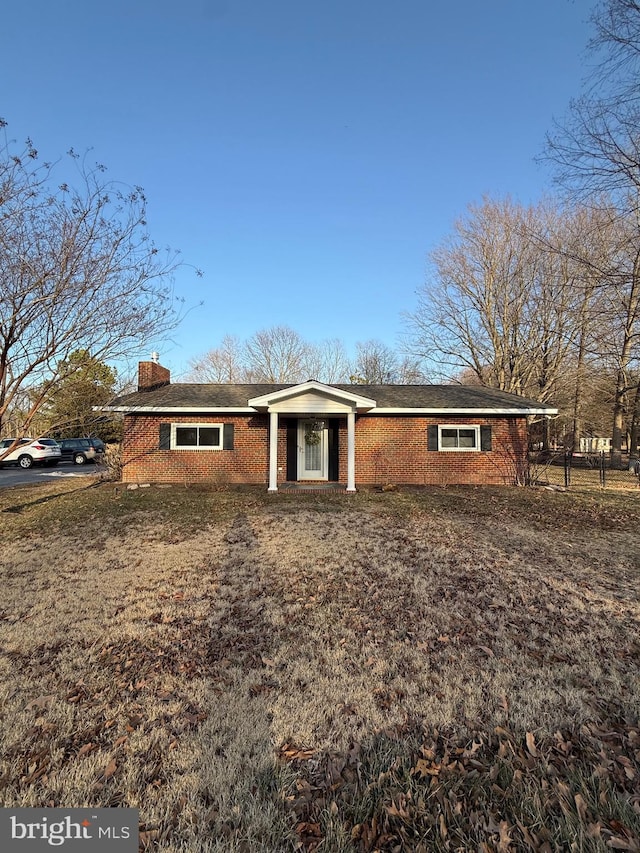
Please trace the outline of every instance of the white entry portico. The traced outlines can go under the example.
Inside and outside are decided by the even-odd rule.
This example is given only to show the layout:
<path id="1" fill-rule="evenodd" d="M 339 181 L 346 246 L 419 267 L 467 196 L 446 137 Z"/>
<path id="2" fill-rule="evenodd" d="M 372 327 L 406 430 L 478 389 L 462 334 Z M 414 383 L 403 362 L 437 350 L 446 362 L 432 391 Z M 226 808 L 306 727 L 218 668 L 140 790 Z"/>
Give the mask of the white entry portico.
<path id="1" fill-rule="evenodd" d="M 375 400 L 312 380 L 304 383 L 278 390 L 249 400 L 249 405 L 256 410 L 269 413 L 269 492 L 278 492 L 278 440 L 280 416 L 298 418 L 297 434 L 298 472 L 296 479 L 326 480 L 328 476 L 327 461 L 328 431 L 325 420 L 331 417 L 346 417 L 347 427 L 347 467 L 346 492 L 356 492 L 355 449 L 355 419 L 357 413 L 370 411 L 376 404 Z"/>

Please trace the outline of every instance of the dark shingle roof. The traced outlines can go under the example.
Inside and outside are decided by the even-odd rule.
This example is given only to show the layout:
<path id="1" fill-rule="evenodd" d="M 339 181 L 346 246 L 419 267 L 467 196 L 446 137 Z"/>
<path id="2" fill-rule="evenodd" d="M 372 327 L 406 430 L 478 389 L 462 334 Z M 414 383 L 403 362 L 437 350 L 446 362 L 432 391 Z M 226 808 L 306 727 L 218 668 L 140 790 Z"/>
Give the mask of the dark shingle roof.
<path id="1" fill-rule="evenodd" d="M 335 384 L 331 387 L 376 400 L 376 408 L 415 409 L 440 409 L 447 412 L 470 410 L 484 411 L 501 410 L 548 410 L 551 414 L 554 410 L 534 400 L 490 388 L 466 385 L 363 385 Z M 277 384 L 216 384 L 176 383 L 149 391 L 142 391 L 119 397 L 111 402 L 109 408 L 136 410 L 151 408 L 159 410 L 163 408 L 169 409 L 246 409 L 250 399 L 295 386 L 291 383 Z"/>
<path id="2" fill-rule="evenodd" d="M 336 386 L 376 400 L 377 408 L 433 408 L 452 409 L 458 407 L 462 409 L 475 408 L 479 409 L 494 408 L 540 408 L 544 405 L 533 400 L 493 389 L 479 386 L 459 385 L 342 385 Z"/>

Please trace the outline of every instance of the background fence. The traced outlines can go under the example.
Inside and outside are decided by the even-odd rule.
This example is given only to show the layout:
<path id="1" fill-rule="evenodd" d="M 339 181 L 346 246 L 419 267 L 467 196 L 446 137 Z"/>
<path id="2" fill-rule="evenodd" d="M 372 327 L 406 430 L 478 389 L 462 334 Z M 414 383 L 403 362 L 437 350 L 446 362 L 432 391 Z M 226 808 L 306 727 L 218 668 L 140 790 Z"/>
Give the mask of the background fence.
<path id="1" fill-rule="evenodd" d="M 554 452 L 544 451 L 530 456 L 530 467 L 529 476 L 531 485 L 551 485 L 567 487 L 577 486 L 587 487 L 640 489 L 640 463 L 634 458 L 623 456 L 621 463 L 613 465 L 610 454 L 603 451 L 595 453 L 575 454 L 563 451 Z"/>

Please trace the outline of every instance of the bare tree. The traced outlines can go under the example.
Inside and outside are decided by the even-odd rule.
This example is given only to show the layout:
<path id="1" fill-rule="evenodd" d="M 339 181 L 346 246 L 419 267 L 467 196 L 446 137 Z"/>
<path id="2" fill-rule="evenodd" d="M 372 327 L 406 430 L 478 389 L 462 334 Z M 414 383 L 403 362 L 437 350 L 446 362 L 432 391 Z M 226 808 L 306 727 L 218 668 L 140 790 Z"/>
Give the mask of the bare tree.
<path id="1" fill-rule="evenodd" d="M 559 264 L 572 270 L 572 296 L 564 303 L 568 321 L 566 327 L 570 332 L 573 342 L 566 365 L 574 380 L 573 407 L 573 447 L 577 447 L 579 438 L 583 433 L 585 401 L 589 401 L 589 408 L 599 407 L 604 399 L 608 399 L 613 420 L 612 431 L 612 455 L 619 460 L 624 436 L 629 428 L 627 421 L 634 414 L 629 395 L 634 389 L 632 376 L 640 355 L 640 248 L 635 214 L 629 213 L 621 215 L 619 207 L 601 196 L 593 206 L 579 206 L 567 211 L 561 220 L 560 231 L 552 249 Z"/>
<path id="2" fill-rule="evenodd" d="M 612 459 L 620 462 L 623 440 L 626 432 L 625 421 L 633 417 L 633 407 L 630 403 L 630 393 L 633 387 L 632 374 L 637 367 L 640 354 L 640 243 L 637 226 L 630 215 L 624 219 L 615 219 L 617 242 L 610 247 L 609 263 L 603 277 L 605 283 L 600 294 L 604 306 L 603 315 L 607 335 L 601 347 L 604 360 L 613 367 L 615 374 L 615 386 L 613 404 L 612 444 Z"/>
<path id="3" fill-rule="evenodd" d="M 237 336 L 231 335 L 225 335 L 219 346 L 190 361 L 190 370 L 187 376 L 187 380 L 193 382 L 222 383 L 235 383 L 247 381 L 247 369 L 245 359 L 245 346 Z"/>
<path id="4" fill-rule="evenodd" d="M 326 383 L 333 383 L 348 382 L 351 371 L 350 361 L 343 343 L 339 338 L 325 340 L 317 344 L 309 345 L 305 356 L 307 378 L 313 378 Z"/>
<path id="5" fill-rule="evenodd" d="M 192 360 L 189 381 L 210 382 L 300 382 L 312 379 L 327 383 L 357 382 L 361 384 L 396 383 L 421 383 L 425 381 L 425 375 L 420 358 L 413 356 L 401 357 L 391 348 L 379 341 L 373 340 L 357 343 L 357 361 L 352 364 L 342 341 L 336 338 L 309 344 L 295 331 L 287 326 L 274 326 L 257 332 L 245 342 L 234 336 L 227 335 L 219 346 Z"/>
<path id="6" fill-rule="evenodd" d="M 394 382 L 400 384 L 424 384 L 428 381 L 428 377 L 421 359 L 410 355 L 398 356 L 398 363 L 396 372 Z"/>
<path id="7" fill-rule="evenodd" d="M 631 385 L 630 390 L 633 394 L 633 400 L 630 413 L 629 434 L 629 449 L 631 453 L 636 454 L 638 450 L 638 445 L 640 441 L 640 374 L 637 370 L 631 379 Z"/>
<path id="8" fill-rule="evenodd" d="M 308 345 L 297 332 L 285 325 L 279 325 L 256 332 L 246 343 L 246 360 L 248 373 L 254 382 L 277 383 L 300 382 L 310 377 L 305 376 L 308 351 Z"/>
<path id="9" fill-rule="evenodd" d="M 379 340 L 371 339 L 366 341 L 356 343 L 356 359 L 354 367 L 354 372 L 351 377 L 351 381 L 358 384 L 382 384 L 393 383 L 397 381 L 399 364 L 397 352 Z"/>
<path id="10" fill-rule="evenodd" d="M 571 334 L 567 327 L 566 303 L 569 273 L 541 243 L 538 233 L 547 227 L 547 210 L 520 207 L 509 200 L 495 201 L 486 198 L 480 206 L 470 206 L 467 216 L 456 223 L 453 235 L 432 253 L 432 275 L 420 292 L 417 310 L 408 317 L 415 353 L 445 366 L 449 376 L 471 370 L 481 383 L 520 395 L 529 394 L 545 400 L 551 395 L 559 366 L 571 342 Z"/>
<path id="11" fill-rule="evenodd" d="M 24 397 L 25 388 L 31 389 L 30 405 L 16 431 L 23 434 L 53 387 L 75 370 L 70 354 L 83 348 L 99 361 L 112 360 L 140 350 L 177 325 L 181 316 L 171 287 L 171 277 L 179 262 L 175 253 L 158 253 L 146 230 L 146 199 L 140 186 L 128 189 L 105 178 L 102 165 L 89 166 L 72 151 L 69 156 L 77 186 L 55 182 L 56 172 L 61 166 L 41 163 L 30 140 L 19 154 L 6 139 L 0 150 L 0 422 L 14 401 Z"/>
<path id="12" fill-rule="evenodd" d="M 629 202 L 637 209 L 640 186 L 640 96 L 638 88 L 640 73 L 640 3 L 635 0 L 601 0 L 590 17 L 595 33 L 587 46 L 594 63 L 583 94 L 571 102 L 567 118 L 557 124 L 547 140 L 547 156 L 556 164 L 558 180 L 573 192 L 591 195 L 607 194 L 610 198 L 620 194 L 626 206 Z"/>
<path id="13" fill-rule="evenodd" d="M 638 84 L 640 73 L 640 4 L 635 0 L 602 0 L 591 15 L 595 33 L 588 46 L 595 65 L 582 95 L 571 103 L 567 118 L 556 126 L 547 143 L 547 156 L 555 164 L 558 180 L 569 192 L 599 204 L 599 195 L 606 195 L 608 208 L 614 211 L 624 236 L 615 242 L 610 253 L 603 280 L 615 328 L 616 370 L 612 436 L 612 456 L 619 458 L 621 454 L 624 418 L 628 408 L 629 374 L 637 357 L 637 336 L 640 263 L 640 91 Z"/>
<path id="14" fill-rule="evenodd" d="M 618 341 L 624 325 L 621 302 L 615 313 L 602 294 L 602 283 L 610 279 L 613 257 L 618 257 L 619 227 L 606 208 L 570 207 L 547 201 L 526 209 L 507 201 L 495 202 L 487 199 L 456 225 L 454 234 L 433 253 L 433 274 L 419 295 L 418 311 L 408 317 L 416 352 L 448 365 L 449 375 L 519 394 L 564 404 L 565 409 L 572 409 L 574 445 L 582 433 L 585 394 L 592 385 L 585 380 L 590 370 L 604 368 L 604 342 Z"/>
<path id="15" fill-rule="evenodd" d="M 591 378 L 596 374 L 600 355 L 598 343 L 602 327 L 602 307 L 598 292 L 602 281 L 602 270 L 610 249 L 610 218 L 605 209 L 581 205 L 559 206 L 546 203 L 541 209 L 543 217 L 538 226 L 538 232 L 530 235 L 543 258 L 543 272 L 542 285 L 536 295 L 537 322 L 541 327 L 539 338 L 536 396 L 543 400 L 550 398 L 566 412 L 571 412 L 571 428 L 565 427 L 564 442 L 577 449 L 585 428 L 584 414 L 585 402 L 589 397 L 593 406 L 594 383 Z M 545 419 L 545 429 L 550 423 Z"/>

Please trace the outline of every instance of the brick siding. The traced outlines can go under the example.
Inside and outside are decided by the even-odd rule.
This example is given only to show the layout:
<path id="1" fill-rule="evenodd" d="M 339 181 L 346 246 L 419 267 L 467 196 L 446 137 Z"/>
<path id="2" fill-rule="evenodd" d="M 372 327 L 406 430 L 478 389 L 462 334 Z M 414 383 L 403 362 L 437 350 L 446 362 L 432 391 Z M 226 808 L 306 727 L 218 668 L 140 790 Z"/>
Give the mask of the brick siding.
<path id="1" fill-rule="evenodd" d="M 443 417 L 361 415 L 356 418 L 356 450 L 355 459 L 356 485 L 407 484 L 430 485 L 471 484 L 512 484 L 522 477 L 526 468 L 527 450 L 527 430 L 525 417 Z M 236 484 L 268 484 L 268 416 L 259 414 L 247 416 L 160 416 L 134 414 L 125 416 L 123 450 L 123 482 L 210 482 Z M 159 450 L 159 428 L 161 423 L 234 423 L 234 450 Z M 428 451 L 427 426 L 444 423 L 454 425 L 492 425 L 492 450 L 462 452 Z M 347 464 L 347 425 L 345 417 L 340 420 L 339 441 L 339 481 L 346 484 Z M 281 418 L 278 439 L 278 483 L 286 480 L 286 426 Z"/>
<path id="2" fill-rule="evenodd" d="M 447 415 L 438 417 L 378 417 L 374 416 L 358 418 L 356 424 L 356 484 L 382 484 L 386 483 L 428 485 L 475 484 L 513 484 L 522 479 L 527 464 L 527 430 L 525 418 L 453 417 Z M 490 425 L 492 429 L 492 451 L 429 451 L 427 442 L 428 426 L 437 424 L 460 425 Z M 344 439 L 346 445 L 346 425 Z"/>
<path id="3" fill-rule="evenodd" d="M 187 416 L 159 416 L 126 415 L 124 423 L 123 452 L 123 482 L 201 482 L 261 484 L 268 482 L 268 416 L 258 414 L 249 417 L 203 416 L 198 414 Z M 234 450 L 159 450 L 159 428 L 162 423 L 234 424 Z"/>
<path id="4" fill-rule="evenodd" d="M 170 384 L 170 371 L 166 368 L 155 362 L 151 361 L 139 362 L 138 369 L 138 391 L 149 391 Z"/>

